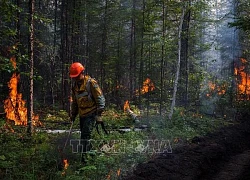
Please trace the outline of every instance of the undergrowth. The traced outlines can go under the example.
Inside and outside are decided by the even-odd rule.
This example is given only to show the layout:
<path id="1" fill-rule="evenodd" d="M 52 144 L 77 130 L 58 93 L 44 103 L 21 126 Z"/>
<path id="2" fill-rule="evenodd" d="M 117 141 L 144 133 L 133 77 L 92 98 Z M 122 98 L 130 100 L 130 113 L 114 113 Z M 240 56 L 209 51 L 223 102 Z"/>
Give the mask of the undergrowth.
<path id="1" fill-rule="evenodd" d="M 81 165 L 80 161 L 81 153 L 72 150 L 73 146 L 69 143 L 79 140 L 80 134 L 76 132 L 70 136 L 70 140 L 64 152 L 62 150 L 65 142 L 68 136 L 68 132 L 56 134 L 46 132 L 46 129 L 69 129 L 70 124 L 50 123 L 54 121 L 64 122 L 68 120 L 67 113 L 61 111 L 54 114 L 50 113 L 44 115 L 44 122 L 42 127 L 36 127 L 44 130 L 35 133 L 31 138 L 26 133 L 26 127 L 16 126 L 12 126 L 14 132 L 6 129 L 6 124 L 4 120 L 0 120 L 1 129 L 0 140 L 1 145 L 0 152 L 0 179 L 12 180 L 13 179 L 23 179 L 27 180 L 40 179 L 70 179 L 74 180 L 81 179 L 118 179 L 132 171 L 138 163 L 142 163 L 153 158 L 164 151 L 170 153 L 174 152 L 174 147 L 187 142 L 196 136 L 200 136 L 204 135 L 230 123 L 230 121 L 220 118 L 207 117 L 196 112 L 188 112 L 180 108 L 176 109 L 172 121 L 168 120 L 167 117 L 162 117 L 148 113 L 149 117 L 143 114 L 139 115 L 140 124 L 136 124 L 123 112 L 115 111 L 113 108 L 105 112 L 104 117 L 107 128 L 110 133 L 106 136 L 102 131 L 99 135 L 95 129 L 93 132 L 92 149 L 87 155 L 88 159 L 86 165 Z M 139 131 L 135 128 L 145 124 L 149 125 L 146 129 Z M 122 127 L 126 127 L 131 131 L 123 132 L 118 130 Z M 69 165 L 66 168 L 63 163 L 66 158 Z M 78 129 L 78 120 L 74 125 L 74 129 Z"/>

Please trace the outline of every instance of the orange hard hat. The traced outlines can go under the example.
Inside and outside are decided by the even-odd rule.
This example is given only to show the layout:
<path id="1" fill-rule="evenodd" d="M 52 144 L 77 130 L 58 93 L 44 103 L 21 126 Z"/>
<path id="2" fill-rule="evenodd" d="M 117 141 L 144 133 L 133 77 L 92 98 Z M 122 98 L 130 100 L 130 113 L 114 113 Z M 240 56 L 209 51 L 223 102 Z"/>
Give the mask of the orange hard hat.
<path id="1" fill-rule="evenodd" d="M 84 66 L 80 63 L 78 62 L 74 62 L 76 63 L 71 64 L 70 69 L 70 77 L 72 78 L 76 77 L 85 70 Z"/>

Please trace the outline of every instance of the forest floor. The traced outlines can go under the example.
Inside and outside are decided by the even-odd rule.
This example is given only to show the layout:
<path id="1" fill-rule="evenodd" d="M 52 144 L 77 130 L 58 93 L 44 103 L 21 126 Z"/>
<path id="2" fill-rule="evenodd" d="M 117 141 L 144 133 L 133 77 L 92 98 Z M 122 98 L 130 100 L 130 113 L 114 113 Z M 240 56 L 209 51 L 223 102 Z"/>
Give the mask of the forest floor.
<path id="1" fill-rule="evenodd" d="M 139 164 L 136 168 L 133 173 L 122 179 L 129 180 L 181 180 L 249 180 L 250 178 L 250 122 L 247 117 L 244 121 L 235 123 L 229 126 L 221 128 L 215 132 L 206 135 L 202 137 L 194 137 L 190 143 L 182 145 L 172 150 L 172 153 L 164 153 L 145 163 Z"/>

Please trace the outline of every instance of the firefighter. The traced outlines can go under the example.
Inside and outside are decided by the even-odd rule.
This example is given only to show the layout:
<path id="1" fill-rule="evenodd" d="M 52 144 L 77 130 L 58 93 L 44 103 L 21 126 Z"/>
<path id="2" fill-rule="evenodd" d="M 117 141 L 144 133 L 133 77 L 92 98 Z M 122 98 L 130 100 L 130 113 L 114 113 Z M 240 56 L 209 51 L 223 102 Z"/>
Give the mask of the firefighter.
<path id="1" fill-rule="evenodd" d="M 74 122 L 78 114 L 80 121 L 81 141 L 83 150 L 81 150 L 82 154 L 81 159 L 82 163 L 86 163 L 86 153 L 91 149 L 91 145 L 89 142 L 91 135 L 93 129 L 96 123 L 102 122 L 102 118 L 101 116 L 104 110 L 105 106 L 105 99 L 101 89 L 98 84 L 96 80 L 88 75 L 84 74 L 85 67 L 79 62 L 74 62 L 70 67 L 70 76 L 73 80 L 72 93 L 72 98 L 71 121 Z"/>

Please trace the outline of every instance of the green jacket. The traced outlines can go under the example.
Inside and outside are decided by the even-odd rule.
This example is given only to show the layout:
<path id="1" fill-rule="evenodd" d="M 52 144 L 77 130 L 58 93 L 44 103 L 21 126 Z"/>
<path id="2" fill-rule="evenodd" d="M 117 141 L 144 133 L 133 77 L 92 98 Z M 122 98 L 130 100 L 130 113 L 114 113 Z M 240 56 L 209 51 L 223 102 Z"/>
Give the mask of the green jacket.
<path id="1" fill-rule="evenodd" d="M 98 113 L 103 111 L 105 107 L 105 99 L 101 89 L 98 84 L 96 80 L 87 75 L 85 75 L 84 79 L 80 80 L 82 81 L 76 82 L 74 83 L 72 89 L 72 101 L 73 99 L 72 106 L 72 117 L 76 117 L 78 113 L 80 117 L 84 117 L 93 113 Z"/>

